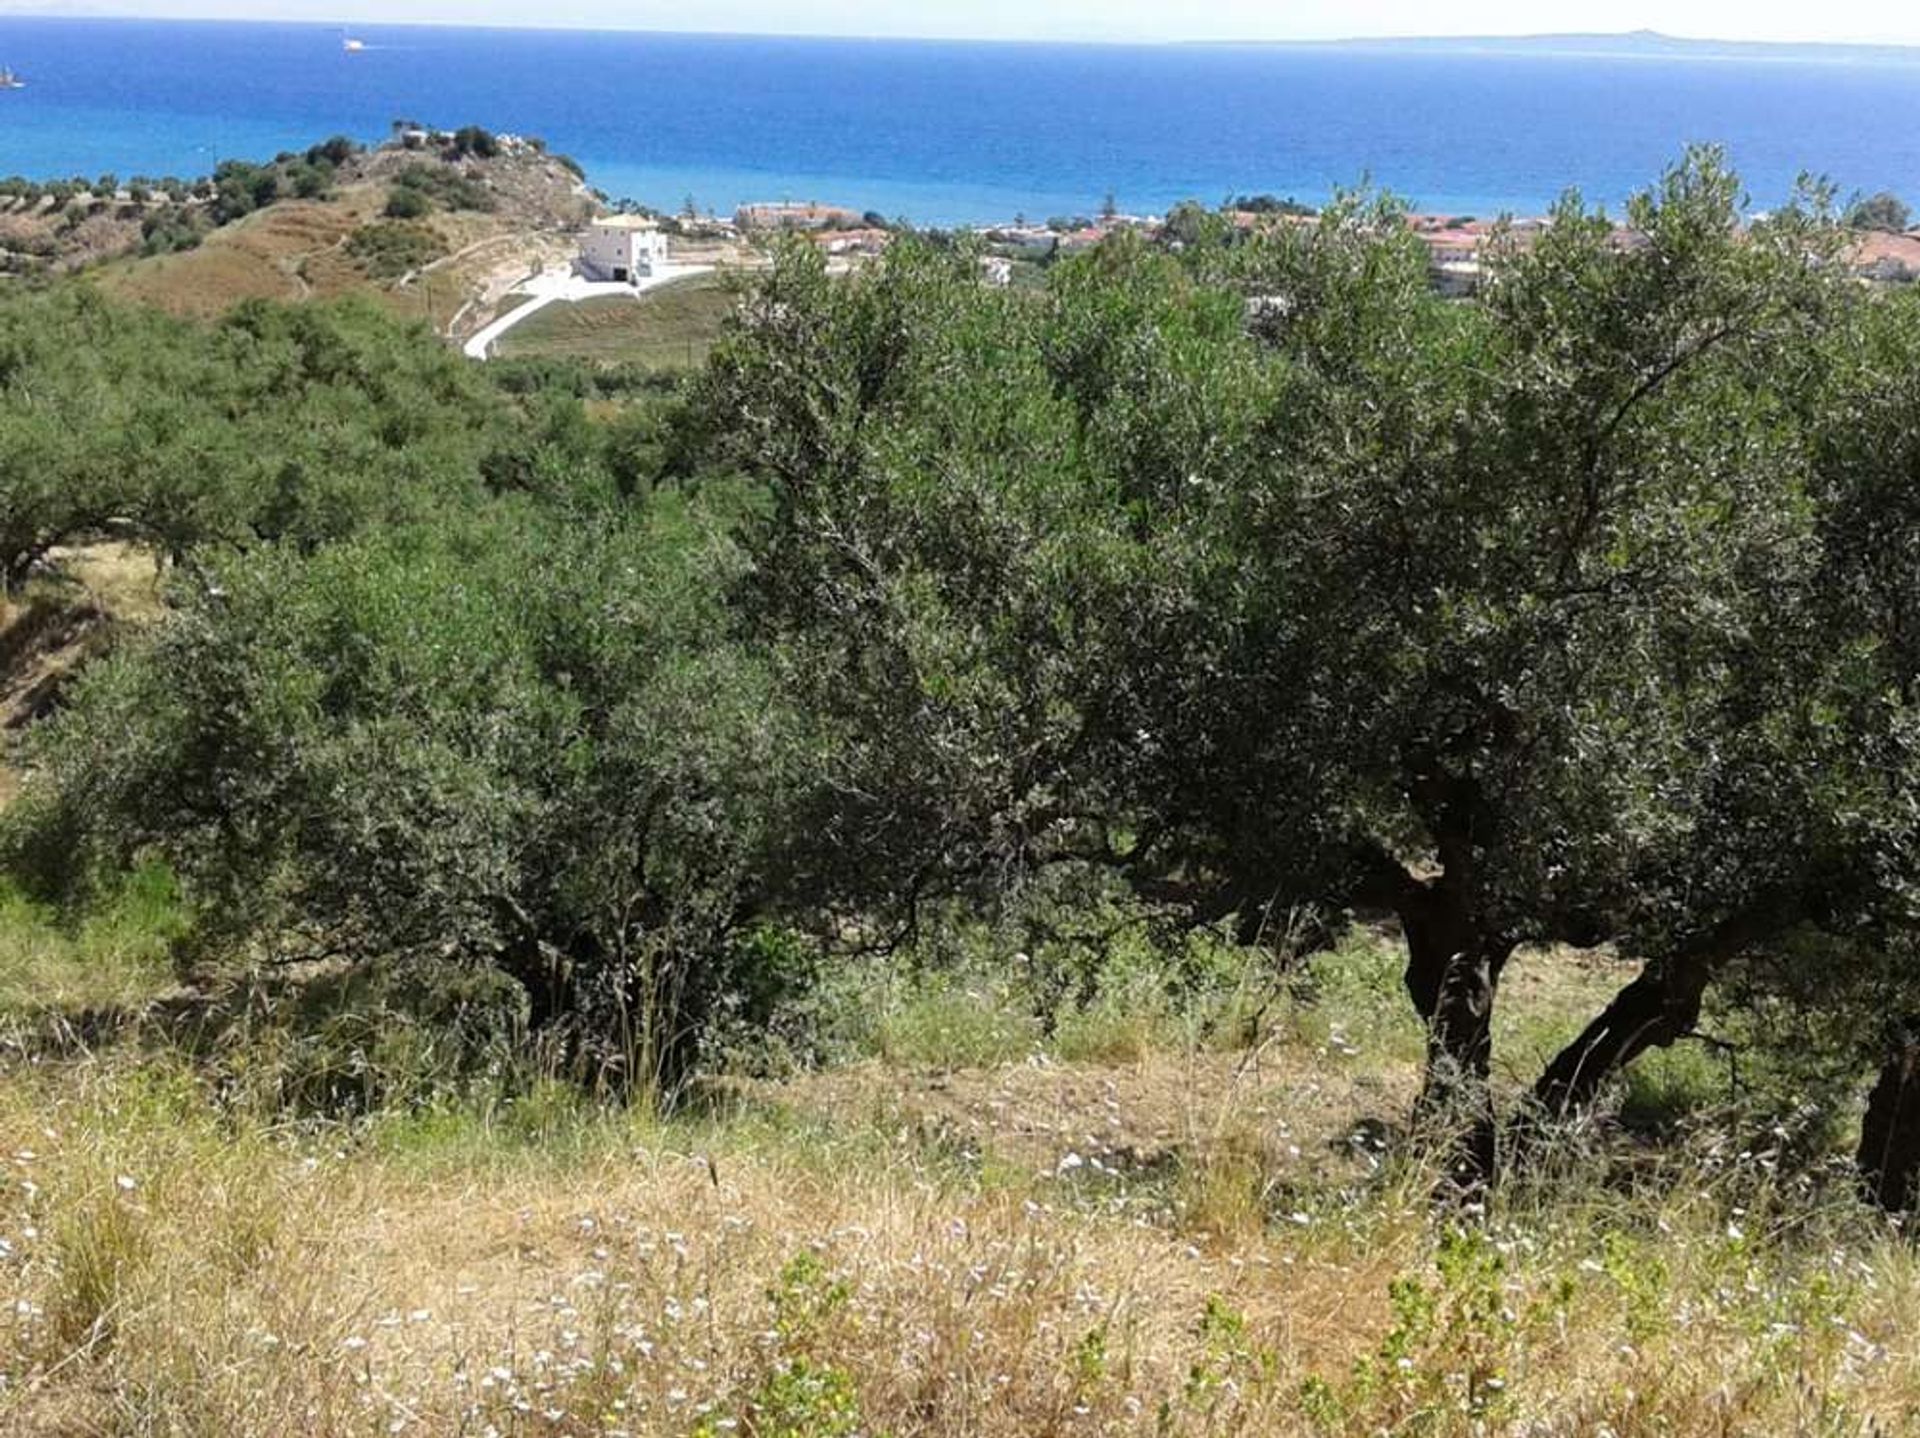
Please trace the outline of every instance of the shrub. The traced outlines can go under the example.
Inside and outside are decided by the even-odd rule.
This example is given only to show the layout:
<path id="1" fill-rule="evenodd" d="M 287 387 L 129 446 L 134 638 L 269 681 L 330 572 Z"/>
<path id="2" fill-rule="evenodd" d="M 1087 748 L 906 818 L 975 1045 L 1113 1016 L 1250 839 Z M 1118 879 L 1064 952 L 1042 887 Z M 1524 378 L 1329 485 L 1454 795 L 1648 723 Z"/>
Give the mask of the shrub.
<path id="1" fill-rule="evenodd" d="M 402 170 L 394 179 L 394 187 L 390 194 L 388 212 L 398 218 L 412 218 L 425 213 L 435 205 L 450 210 L 492 211 L 497 205 L 481 180 L 448 167 L 414 163 Z M 405 215 L 395 214 L 395 203 L 408 207 L 410 212 Z"/>
<path id="2" fill-rule="evenodd" d="M 421 268 L 446 253 L 446 246 L 436 232 L 426 225 L 391 221 L 360 226 L 348 239 L 345 252 L 357 261 L 370 276 L 380 279 L 392 279 Z M 411 192 L 395 191 L 395 197 Z"/>
<path id="3" fill-rule="evenodd" d="M 383 213 L 391 220 L 410 220 L 423 217 L 432 211 L 432 202 L 424 192 L 416 188 L 396 185 L 391 191 Z"/>
<path id="4" fill-rule="evenodd" d="M 197 212 L 182 206 L 170 206 L 147 213 L 142 223 L 142 252 L 150 256 L 193 249 L 201 243 L 205 233 L 204 223 Z"/>
<path id="5" fill-rule="evenodd" d="M 330 191 L 334 178 L 334 169 L 330 163 L 322 161 L 318 163 L 304 163 L 290 167 L 287 173 L 287 179 L 296 197 L 307 199 L 323 197 Z"/>
<path id="6" fill-rule="evenodd" d="M 673 506 L 628 524 L 587 523 L 566 512 L 544 519 L 516 495 L 462 522 L 335 545 L 309 558 L 288 547 L 218 564 L 218 582 L 149 643 L 89 672 L 72 707 L 46 731 L 43 796 L 26 827 L 112 861 L 152 846 L 174 857 L 202 915 L 201 951 L 232 954 L 249 941 L 304 943 L 362 964 L 389 957 L 497 972 L 521 990 L 529 1027 L 548 1036 L 581 1080 L 649 1090 L 679 1081 L 713 1022 L 754 1003 L 778 952 L 752 942 L 784 829 L 777 821 L 800 751 L 761 665 L 715 638 L 725 630 L 716 605 L 740 558 L 710 524 Z M 530 593 L 529 573 L 551 581 Z"/>
<path id="7" fill-rule="evenodd" d="M 225 224 L 276 202 L 281 193 L 282 175 L 279 166 L 254 164 L 237 160 L 227 160 L 217 166 L 211 181 L 213 196 L 213 216 L 216 224 Z"/>
<path id="8" fill-rule="evenodd" d="M 337 135 L 307 149 L 305 156 L 307 163 L 317 167 L 323 163 L 336 168 L 346 163 L 361 152 L 363 146 L 349 137 Z"/>
<path id="9" fill-rule="evenodd" d="M 458 157 L 474 156 L 480 158 L 491 158 L 499 155 L 500 149 L 497 139 L 492 133 L 477 125 L 469 125 L 461 128 L 455 132 L 452 141 L 452 153 Z"/>

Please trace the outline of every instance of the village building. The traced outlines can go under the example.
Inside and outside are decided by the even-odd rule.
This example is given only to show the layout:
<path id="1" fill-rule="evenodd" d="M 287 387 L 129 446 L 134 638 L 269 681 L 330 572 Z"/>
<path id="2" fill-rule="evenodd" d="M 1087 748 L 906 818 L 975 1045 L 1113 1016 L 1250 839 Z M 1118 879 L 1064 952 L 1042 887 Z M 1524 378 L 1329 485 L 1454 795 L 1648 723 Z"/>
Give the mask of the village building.
<path id="1" fill-rule="evenodd" d="M 595 221 L 581 239 L 577 268 L 585 278 L 596 281 L 633 284 L 656 274 L 667 263 L 667 238 L 654 220 L 638 216 L 616 216 Z"/>
<path id="2" fill-rule="evenodd" d="M 742 205 L 736 212 L 735 221 L 741 230 L 817 230 L 854 228 L 860 225 L 863 216 L 845 208 L 820 204 L 816 202 L 796 203 L 781 202 Z"/>
<path id="3" fill-rule="evenodd" d="M 1454 298 L 1469 296 L 1477 292 L 1482 282 L 1481 251 L 1487 237 L 1482 228 L 1442 217 L 1411 216 L 1409 223 L 1427 249 L 1430 281 L 1437 293 Z"/>
<path id="4" fill-rule="evenodd" d="M 1859 236 L 1848 258 L 1852 271 L 1861 278 L 1883 284 L 1906 284 L 1920 281 L 1920 231 L 1910 233 L 1872 232 Z"/>
<path id="5" fill-rule="evenodd" d="M 828 254 L 835 256 L 877 256 L 884 252 L 895 236 L 890 231 L 873 227 L 815 231 L 812 241 Z"/>
<path id="6" fill-rule="evenodd" d="M 1000 245 L 1026 256 L 1039 258 L 1051 254 L 1058 244 L 1058 234 L 1043 226 L 1023 225 L 993 227 L 985 232 L 990 243 Z"/>
<path id="7" fill-rule="evenodd" d="M 1098 246 L 1107 236 L 1108 230 L 1097 225 L 1070 230 L 1058 236 L 1057 249 L 1062 254 L 1080 253 Z"/>
<path id="8" fill-rule="evenodd" d="M 1422 231 L 1421 238 L 1427 246 L 1431 263 L 1436 266 L 1477 263 L 1486 236 L 1480 231 L 1463 227 L 1451 226 Z"/>

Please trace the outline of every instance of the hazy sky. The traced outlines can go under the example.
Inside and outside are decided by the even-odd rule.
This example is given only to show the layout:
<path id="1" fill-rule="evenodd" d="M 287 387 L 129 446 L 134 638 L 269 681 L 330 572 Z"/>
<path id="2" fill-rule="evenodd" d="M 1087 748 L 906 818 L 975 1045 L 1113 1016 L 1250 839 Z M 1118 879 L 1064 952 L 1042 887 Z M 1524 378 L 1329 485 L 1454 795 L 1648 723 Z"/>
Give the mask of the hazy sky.
<path id="1" fill-rule="evenodd" d="M 1679 35 L 1732 39 L 1818 40 L 1920 44 L 1920 5 L 1911 0 L 1859 0 L 1831 11 L 1772 0 L 1579 0 L 1556 4 L 1530 0 L 1461 0 L 1441 8 L 1421 0 L 541 0 L 534 4 L 494 0 L 0 0 L 0 15 L 97 14 L 185 17 L 569 26 L 755 33 L 1130 40 L 1339 38 L 1360 36 L 1618 31 L 1645 27 Z"/>

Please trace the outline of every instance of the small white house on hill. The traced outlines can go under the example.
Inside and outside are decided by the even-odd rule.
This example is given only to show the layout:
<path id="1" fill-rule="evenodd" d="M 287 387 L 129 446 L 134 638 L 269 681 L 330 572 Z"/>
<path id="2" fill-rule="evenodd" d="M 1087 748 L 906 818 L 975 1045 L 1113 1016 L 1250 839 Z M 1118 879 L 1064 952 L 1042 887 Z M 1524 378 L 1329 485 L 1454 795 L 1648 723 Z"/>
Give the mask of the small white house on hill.
<path id="1" fill-rule="evenodd" d="M 635 283 L 652 275 L 667 263 L 667 237 L 652 220 L 637 216 L 617 216 L 595 221 L 581 239 L 578 267 L 587 279 L 604 282 Z"/>

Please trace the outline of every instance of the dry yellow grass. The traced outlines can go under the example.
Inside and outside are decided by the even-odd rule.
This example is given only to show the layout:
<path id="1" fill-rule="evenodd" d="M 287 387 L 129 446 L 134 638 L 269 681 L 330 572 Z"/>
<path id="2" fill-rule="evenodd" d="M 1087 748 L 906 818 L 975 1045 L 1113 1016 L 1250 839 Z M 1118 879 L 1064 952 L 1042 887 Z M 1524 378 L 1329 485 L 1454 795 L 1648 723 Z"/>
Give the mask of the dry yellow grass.
<path id="1" fill-rule="evenodd" d="M 103 1055 L 48 1041 L 32 1002 L 66 965 L 126 965 L 113 944 L 164 929 L 165 893 L 128 891 L 120 927 L 54 940 L 27 992 L 1 995 L 0 1174 L 0 1433 L 42 1435 L 419 1435 L 989 1438 L 1044 1434 L 1521 1435 L 1887 1435 L 1920 1432 L 1920 1266 L 1907 1242 L 1833 1184 L 1784 1163 L 1771 1137 L 1715 1131 L 1628 1163 L 1619 1147 L 1558 1156 L 1480 1215 L 1433 1208 L 1431 1173 L 1374 1145 L 1408 1105 L 1415 1035 L 1390 990 L 1391 949 L 1363 943 L 1272 1014 L 1255 1049 L 1149 1044 L 1128 1062 L 1063 1062 L 1041 1050 L 985 1067 L 864 1061 L 785 1081 L 726 1085 L 702 1112 L 669 1121 L 590 1105 L 566 1088 L 336 1123 L 297 1122 L 252 1095 L 277 1093 L 272 1047 L 256 1034 L 204 1067 L 127 1037 Z M 1504 1037 L 1552 1043 L 1612 975 L 1601 959 L 1530 957 Z M 0 945 L 34 939 L 44 919 L 0 911 Z"/>
<path id="2" fill-rule="evenodd" d="M 1920 1277 L 1909 1251 L 1859 1223 L 1819 1238 L 1779 1227 L 1762 1197 L 1728 1208 L 1726 1173 L 1632 1204 L 1585 1190 L 1496 1212 L 1484 1229 L 1459 1229 L 1428 1211 L 1418 1179 L 1327 1188 L 1297 1212 L 1185 1201 L 1260 1181 L 1257 1165 L 1197 1159 L 1158 1216 L 1136 1205 L 1124 1178 L 971 1161 L 908 1131 L 749 1109 L 722 1120 L 664 1126 L 537 1103 L 483 1120 L 428 1116 L 297 1136 L 222 1110 L 183 1071 L 80 1062 L 55 1070 L 14 1066 L 0 1095 L 0 1431 L 25 1434 L 783 1434 L 1008 1435 L 1104 1433 L 1827 1434 L 1915 1431 L 1920 1405 Z"/>
<path id="3" fill-rule="evenodd" d="M 326 267 L 329 277 L 340 278 L 322 262 L 377 208 L 377 195 L 369 191 L 348 193 L 336 201 L 292 201 L 276 205 L 211 234 L 196 250 L 135 260 L 107 267 L 95 281 L 110 294 L 192 317 L 216 317 L 244 299 L 296 300 L 318 291 L 302 272 Z"/>
<path id="4" fill-rule="evenodd" d="M 154 306 L 180 316 L 205 319 L 220 316 L 242 301 L 256 298 L 289 302 L 366 294 L 409 316 L 424 319 L 442 332 L 482 288 L 492 268 L 520 253 L 544 252 L 552 241 L 532 233 L 511 216 L 472 212 L 437 213 L 422 221 L 436 232 L 446 253 L 432 273 L 406 285 L 375 281 L 347 254 L 344 246 L 355 230 L 378 219 L 388 194 L 385 184 L 350 186 L 328 200 L 281 202 L 213 232 L 194 250 L 115 263 L 99 270 L 94 282 L 115 297 Z"/>

